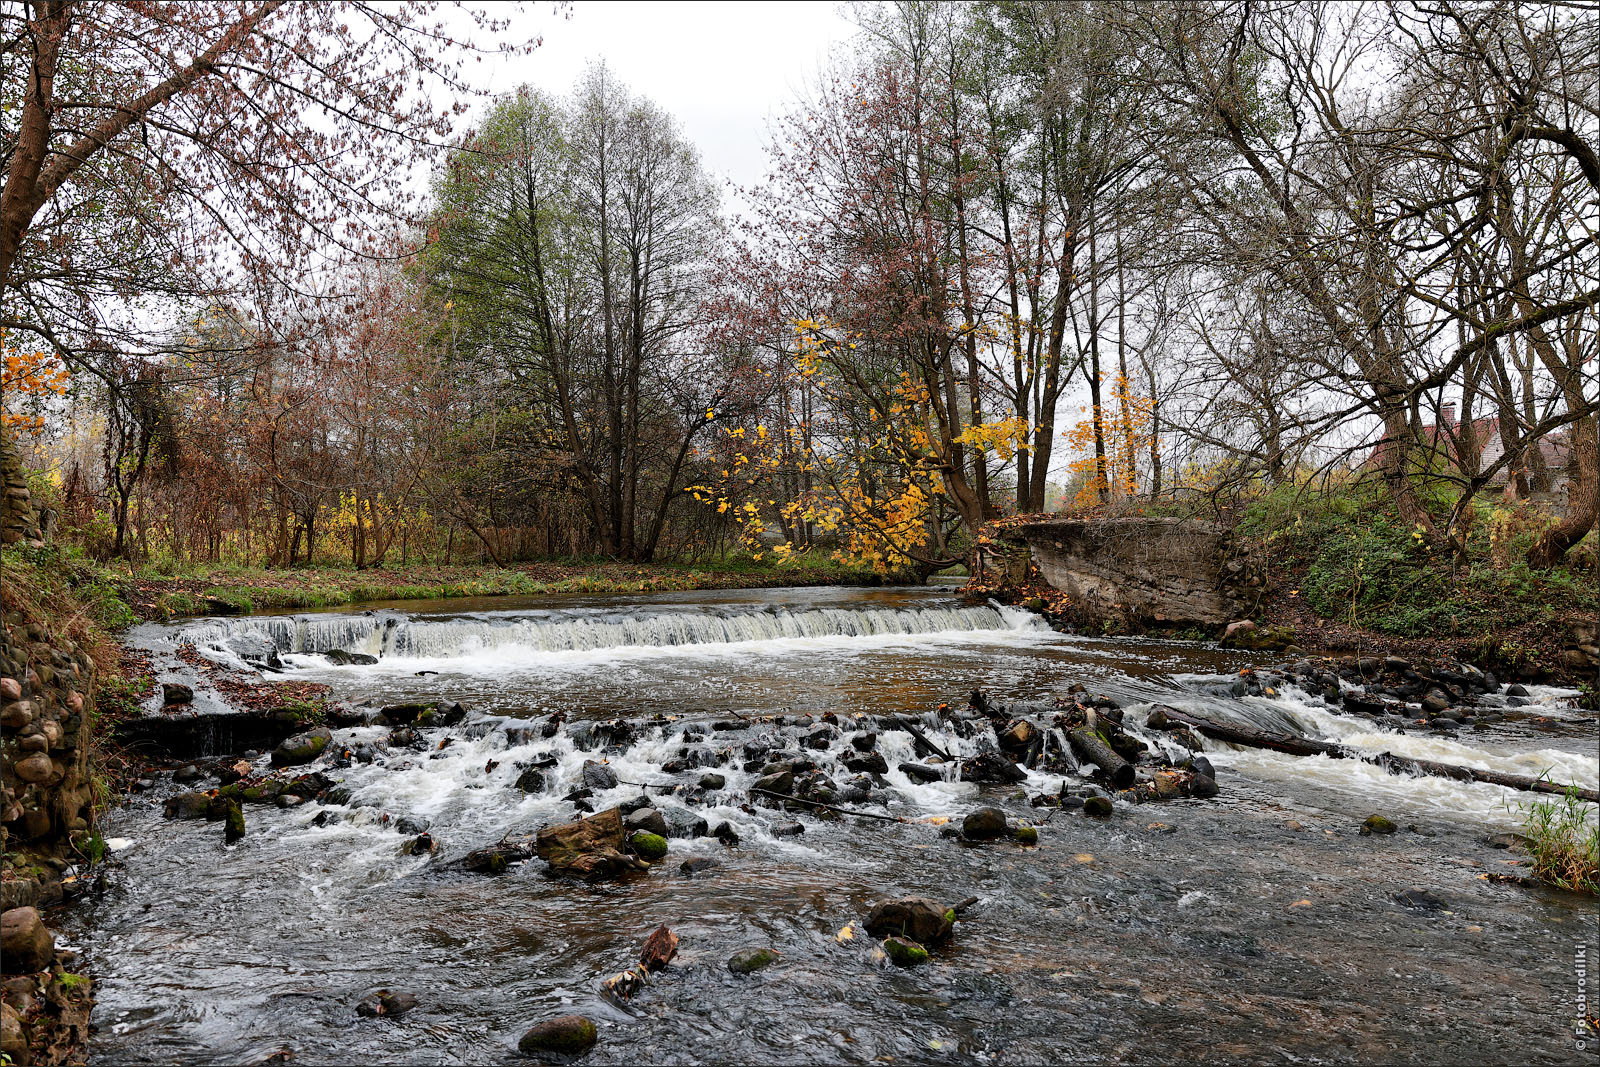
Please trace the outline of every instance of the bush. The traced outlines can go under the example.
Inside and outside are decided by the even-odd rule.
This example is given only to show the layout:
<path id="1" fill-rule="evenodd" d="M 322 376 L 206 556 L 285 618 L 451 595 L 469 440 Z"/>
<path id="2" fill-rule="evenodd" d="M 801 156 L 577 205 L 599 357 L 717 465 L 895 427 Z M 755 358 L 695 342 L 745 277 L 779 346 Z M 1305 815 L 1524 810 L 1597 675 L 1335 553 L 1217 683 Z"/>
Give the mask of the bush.
<path id="1" fill-rule="evenodd" d="M 1529 809 L 1526 828 L 1534 876 L 1550 885 L 1576 892 L 1600 895 L 1600 821 L 1590 821 L 1591 809 L 1570 786 L 1562 798 L 1537 801 Z"/>
<path id="2" fill-rule="evenodd" d="M 1403 524 L 1377 485 L 1367 484 L 1316 493 L 1285 485 L 1248 503 L 1238 528 L 1289 567 L 1309 606 L 1324 618 L 1401 636 L 1469 636 L 1552 619 L 1566 612 L 1600 612 L 1600 594 L 1592 581 L 1571 566 L 1534 570 L 1525 561 L 1526 544 L 1515 545 L 1509 566 L 1497 569 L 1490 558 L 1490 523 L 1482 518 L 1472 524 L 1465 564 L 1431 547 L 1420 532 Z"/>

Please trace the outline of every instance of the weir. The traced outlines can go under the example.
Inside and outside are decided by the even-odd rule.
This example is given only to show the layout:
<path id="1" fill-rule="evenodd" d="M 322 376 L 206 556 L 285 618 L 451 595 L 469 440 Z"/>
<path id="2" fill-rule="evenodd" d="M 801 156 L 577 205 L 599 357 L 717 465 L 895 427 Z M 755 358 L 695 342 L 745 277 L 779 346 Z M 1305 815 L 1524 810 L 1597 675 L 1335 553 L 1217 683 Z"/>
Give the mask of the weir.
<path id="1" fill-rule="evenodd" d="M 477 653 L 486 649 L 516 647 L 545 652 L 566 652 L 629 647 L 671 647 L 812 638 L 893 636 L 998 630 L 1048 630 L 1036 616 L 1014 608 L 990 606 L 945 606 L 922 608 L 828 608 L 797 611 L 773 609 L 723 613 L 690 610 L 628 614 L 580 609 L 524 615 L 486 613 L 480 616 L 436 619 L 384 612 L 363 615 L 238 618 L 208 621 L 187 631 L 184 637 L 198 647 L 252 657 L 267 641 L 277 653 L 319 653 L 339 650 L 381 657 L 450 657 Z"/>

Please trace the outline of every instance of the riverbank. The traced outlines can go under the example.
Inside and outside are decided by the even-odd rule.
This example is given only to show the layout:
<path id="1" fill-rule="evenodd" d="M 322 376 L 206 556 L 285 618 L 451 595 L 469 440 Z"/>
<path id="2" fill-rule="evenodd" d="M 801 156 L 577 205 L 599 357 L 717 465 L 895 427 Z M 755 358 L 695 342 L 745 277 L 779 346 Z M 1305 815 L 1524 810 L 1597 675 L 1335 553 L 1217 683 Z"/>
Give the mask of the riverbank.
<path id="1" fill-rule="evenodd" d="M 367 602 L 582 593 L 642 593 L 789 586 L 894 584 L 868 570 L 846 568 L 824 558 L 799 557 L 780 564 L 739 557 L 715 561 L 641 564 L 599 560 L 560 560 L 525 562 L 502 568 L 461 565 L 355 569 L 348 567 L 267 568 L 199 567 L 171 575 L 136 569 L 128 579 L 128 604 L 138 618 L 162 620 L 191 615 L 225 615 L 267 610 L 298 611 Z"/>
<path id="2" fill-rule="evenodd" d="M 1486 502 L 1476 505 L 1460 552 L 1403 523 L 1375 486 L 1355 485 L 1315 492 L 1287 484 L 1265 494 L 1196 516 L 1167 502 L 1138 501 L 1077 515 L 1015 517 L 993 524 L 984 535 L 993 563 L 973 593 L 1030 605 L 1064 626 L 1109 635 L 1145 632 L 1224 642 L 1245 649 L 1466 660 L 1516 682 L 1559 682 L 1583 690 L 1585 707 L 1600 707 L 1600 570 L 1593 533 L 1554 567 L 1531 568 L 1526 553 L 1552 517 L 1532 507 L 1509 510 Z M 1112 595 L 1077 602 L 1046 583 L 1013 530 L 1034 526 L 1047 551 L 1059 525 L 1105 531 L 1110 549 L 1101 557 L 1068 559 L 1067 570 L 1089 588 L 1104 586 Z M 1163 612 L 1184 617 L 1185 596 L 1209 597 L 1207 609 L 1183 622 L 1163 621 Z M 1118 526 L 1141 532 L 1137 550 L 1118 554 Z M 1118 601 L 1120 590 L 1148 597 L 1142 612 Z M 1165 538 L 1176 554 L 1151 553 L 1151 539 Z M 1185 542 L 1218 547 L 1185 553 Z"/>

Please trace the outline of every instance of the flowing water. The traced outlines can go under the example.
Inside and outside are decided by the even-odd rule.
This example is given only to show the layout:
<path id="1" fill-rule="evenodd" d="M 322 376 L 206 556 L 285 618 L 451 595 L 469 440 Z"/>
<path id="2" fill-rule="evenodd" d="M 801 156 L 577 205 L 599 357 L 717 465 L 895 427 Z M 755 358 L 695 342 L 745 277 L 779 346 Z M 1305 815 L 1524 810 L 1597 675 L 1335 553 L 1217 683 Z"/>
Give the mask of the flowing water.
<path id="1" fill-rule="evenodd" d="M 963 605 L 941 591 L 827 589 L 378 605 L 370 610 L 145 626 L 133 635 L 162 661 L 181 642 L 233 666 L 273 648 L 290 678 L 324 681 L 348 703 L 450 698 L 474 709 L 462 725 L 427 732 L 428 751 L 401 750 L 333 772 L 353 793 L 336 821 L 316 820 L 324 806 L 248 807 L 245 840 L 225 848 L 217 823 L 163 821 L 160 801 L 175 785 L 136 797 L 106 820 L 121 868 L 108 892 L 76 909 L 77 939 L 99 981 L 92 1063 L 494 1063 L 514 1060 L 521 1031 L 547 1015 L 583 1012 L 600 1023 L 600 1041 L 584 1062 L 987 1063 L 1146 1061 L 1591 1062 L 1574 1033 L 1580 952 L 1592 977 L 1600 963 L 1594 901 L 1484 881 L 1481 871 L 1509 869 L 1484 835 L 1519 828 L 1524 797 L 1493 786 L 1392 776 L 1354 760 L 1301 759 L 1207 742 L 1221 797 L 1119 808 L 1106 823 L 1063 810 L 1042 827 L 1036 850 L 1005 841 L 972 847 L 941 837 L 935 821 L 989 803 L 1041 820 L 1024 795 L 1060 789 L 1061 775 L 1033 774 L 1023 787 L 913 782 L 897 769 L 861 808 L 921 821 L 830 820 L 746 806 L 745 743 L 795 745 L 805 716 L 838 715 L 840 735 L 810 757 L 827 766 L 877 714 L 925 714 L 980 687 L 1005 700 L 1050 700 L 1075 682 L 1119 700 L 1135 733 L 1152 702 L 1391 752 L 1597 785 L 1596 723 L 1549 689 L 1493 727 L 1451 735 L 1389 732 L 1290 689 L 1273 698 L 1229 697 L 1226 676 L 1262 658 L 1186 643 L 1084 638 L 1056 633 L 1017 608 Z M 695 809 L 738 830 L 740 844 L 675 839 L 667 862 L 628 881 L 590 887 L 551 879 L 538 860 L 493 878 L 451 862 L 499 837 L 570 819 L 583 760 L 606 758 L 626 784 L 676 781 L 660 765 L 686 748 L 733 749 L 724 786 Z M 903 971 L 874 960 L 869 939 L 835 940 L 877 900 L 902 895 L 979 899 L 929 965 Z M 626 1005 L 601 998 L 596 983 L 632 963 L 645 936 L 663 922 L 682 938 L 678 960 Z M 571 721 L 631 718 L 639 728 L 619 747 L 517 729 L 559 710 Z M 400 1020 L 358 1018 L 353 1006 L 380 987 L 415 992 L 422 1006 Z M 435 857 L 401 856 L 400 816 L 426 821 L 443 846 Z M 724 967 L 736 949 L 776 947 L 781 961 L 745 978 Z M 514 786 L 520 763 L 553 757 L 546 791 L 524 795 Z M 909 733 L 885 730 L 878 745 L 891 766 L 915 758 Z M 926 717 L 922 726 L 938 745 L 969 754 L 979 745 Z M 1390 838 L 1357 835 L 1369 813 L 1383 812 L 1404 828 Z M 374 665 L 334 666 L 321 654 L 334 648 L 378 657 Z M 1427 911 L 1396 899 L 1412 888 L 1431 891 L 1445 906 Z M 624 783 L 592 800 L 597 811 L 641 792 Z M 691 880 L 676 865 L 699 855 L 722 863 Z M 339 730 L 340 746 L 384 738 L 384 729 Z M 792 818 L 805 826 L 799 837 L 770 832 Z M 737 725 L 770 714 L 790 723 Z"/>

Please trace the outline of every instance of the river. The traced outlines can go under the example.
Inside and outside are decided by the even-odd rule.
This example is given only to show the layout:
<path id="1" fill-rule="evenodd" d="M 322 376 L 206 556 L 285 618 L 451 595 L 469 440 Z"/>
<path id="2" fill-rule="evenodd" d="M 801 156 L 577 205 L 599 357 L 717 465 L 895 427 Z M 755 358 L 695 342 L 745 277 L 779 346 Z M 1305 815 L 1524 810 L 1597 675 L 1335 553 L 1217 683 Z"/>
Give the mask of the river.
<path id="1" fill-rule="evenodd" d="M 1269 697 L 1228 696 L 1230 675 L 1271 658 L 1192 643 L 1066 636 L 1017 608 L 962 605 L 942 590 L 782 589 L 369 605 L 364 610 L 144 625 L 129 638 L 160 653 L 186 641 L 219 661 L 270 640 L 294 679 L 323 681 L 350 704 L 445 698 L 473 709 L 461 725 L 425 732 L 427 745 L 330 772 L 352 791 L 347 808 L 248 806 L 246 838 L 226 847 L 218 824 L 162 819 L 166 783 L 110 812 L 101 829 L 118 847 L 110 890 L 77 906 L 68 929 L 98 980 L 91 1063 L 498 1063 L 516 1059 L 517 1037 L 539 1018 L 578 1011 L 600 1023 L 600 1041 L 583 1062 L 969 1063 L 1144 1062 L 1593 1062 L 1574 1039 L 1575 954 L 1586 948 L 1590 975 L 1600 963 L 1593 899 L 1487 882 L 1481 871 L 1511 869 L 1485 835 L 1520 828 L 1525 795 L 1446 779 L 1396 777 L 1358 761 L 1296 758 L 1207 742 L 1221 796 L 1119 808 L 1106 822 L 1062 810 L 1041 826 L 1039 847 L 947 840 L 936 820 L 988 803 L 1037 821 L 1026 795 L 1060 788 L 1059 773 L 1010 787 L 909 780 L 894 764 L 915 757 L 909 733 L 883 731 L 887 786 L 859 807 L 916 821 L 832 820 L 745 806 L 742 744 L 772 733 L 797 734 L 831 711 L 841 722 L 829 750 L 805 753 L 827 765 L 875 715 L 924 713 L 980 687 L 1001 700 L 1050 700 L 1076 682 L 1119 701 L 1135 734 L 1152 702 L 1391 752 L 1597 785 L 1596 721 L 1549 688 L 1483 731 L 1394 733 L 1289 688 Z M 672 782 L 660 764 L 685 750 L 684 730 L 735 754 L 698 814 L 734 826 L 741 841 L 674 840 L 667 863 L 628 881 L 588 887 L 549 878 L 537 860 L 497 877 L 466 872 L 453 860 L 504 835 L 570 819 L 583 760 L 606 757 L 624 783 Z M 901 895 L 978 899 L 930 965 L 902 970 L 874 960 L 868 938 L 835 939 L 878 900 Z M 646 935 L 663 922 L 682 938 L 675 963 L 625 1005 L 599 996 L 597 981 L 630 965 Z M 634 738 L 609 751 L 515 729 L 559 711 L 571 721 L 632 719 Z M 360 1018 L 354 1005 L 379 988 L 414 992 L 421 1006 L 400 1020 Z M 425 821 L 442 846 L 437 856 L 402 856 L 399 818 Z M 780 961 L 748 977 L 728 973 L 727 957 L 752 944 L 776 948 Z M 554 756 L 543 792 L 517 790 L 518 763 Z M 1359 835 L 1361 820 L 1379 811 L 1403 827 L 1391 837 Z M 928 718 L 929 738 L 962 753 L 976 744 Z M 319 653 L 334 648 L 377 656 L 376 664 L 335 666 Z M 384 739 L 385 728 L 338 730 L 336 748 Z M 722 865 L 690 879 L 676 865 L 689 856 L 715 856 Z M 593 799 L 596 810 L 639 794 L 625 783 Z M 773 715 L 789 720 L 715 731 L 710 724 Z M 1407 905 L 1400 894 L 1420 888 L 1444 906 Z M 777 822 L 802 823 L 800 836 L 773 836 Z"/>

